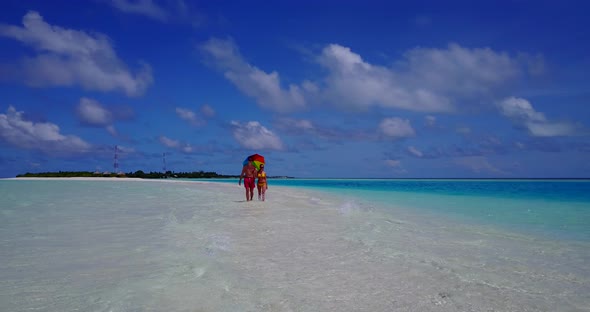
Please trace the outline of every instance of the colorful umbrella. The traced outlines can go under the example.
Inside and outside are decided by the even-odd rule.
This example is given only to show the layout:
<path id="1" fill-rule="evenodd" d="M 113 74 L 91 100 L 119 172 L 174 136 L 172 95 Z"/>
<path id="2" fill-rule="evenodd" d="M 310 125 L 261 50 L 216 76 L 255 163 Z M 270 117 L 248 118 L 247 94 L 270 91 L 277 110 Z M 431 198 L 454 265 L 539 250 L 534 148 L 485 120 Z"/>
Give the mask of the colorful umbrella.
<path id="1" fill-rule="evenodd" d="M 251 159 L 253 164 L 256 168 L 258 170 L 260 170 L 260 165 L 264 165 L 265 164 L 265 160 L 263 156 L 258 154 L 254 154 L 247 157 L 246 158 L 243 163 L 243 165 L 246 165 L 248 163 L 248 159 Z"/>

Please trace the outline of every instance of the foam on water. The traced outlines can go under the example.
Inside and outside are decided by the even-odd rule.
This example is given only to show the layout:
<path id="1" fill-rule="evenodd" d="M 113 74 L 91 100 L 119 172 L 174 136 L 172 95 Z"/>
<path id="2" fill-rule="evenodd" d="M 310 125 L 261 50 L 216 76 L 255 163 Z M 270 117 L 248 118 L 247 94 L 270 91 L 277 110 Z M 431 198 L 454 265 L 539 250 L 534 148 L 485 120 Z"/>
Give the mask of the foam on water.
<path id="1" fill-rule="evenodd" d="M 0 181 L 0 308 L 7 311 L 416 311 L 588 311 L 590 290 L 589 245 L 583 241 L 553 240 L 433 215 L 426 211 L 349 196 L 274 186 L 266 202 L 243 202 L 243 187 L 202 183 L 41 181 Z"/>

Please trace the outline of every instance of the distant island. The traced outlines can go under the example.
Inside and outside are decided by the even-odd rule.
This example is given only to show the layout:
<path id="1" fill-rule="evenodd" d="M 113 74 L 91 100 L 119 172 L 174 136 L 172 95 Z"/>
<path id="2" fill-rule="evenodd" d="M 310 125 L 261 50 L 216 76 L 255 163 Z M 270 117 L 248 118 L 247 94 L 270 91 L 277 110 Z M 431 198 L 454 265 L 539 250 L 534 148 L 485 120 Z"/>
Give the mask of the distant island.
<path id="1" fill-rule="evenodd" d="M 155 179 L 178 178 L 192 178 L 196 179 L 209 178 L 239 178 L 239 175 L 224 175 L 213 172 L 196 171 L 194 172 L 175 172 L 171 171 L 163 172 L 151 172 L 147 173 L 139 169 L 138 171 L 126 173 L 97 172 L 83 171 L 68 171 L 50 172 L 30 173 L 20 174 L 16 176 L 17 178 L 22 177 L 61 177 L 65 178 L 74 177 L 106 177 L 129 178 Z M 269 178 L 292 178 L 294 177 L 282 176 L 269 176 Z"/>

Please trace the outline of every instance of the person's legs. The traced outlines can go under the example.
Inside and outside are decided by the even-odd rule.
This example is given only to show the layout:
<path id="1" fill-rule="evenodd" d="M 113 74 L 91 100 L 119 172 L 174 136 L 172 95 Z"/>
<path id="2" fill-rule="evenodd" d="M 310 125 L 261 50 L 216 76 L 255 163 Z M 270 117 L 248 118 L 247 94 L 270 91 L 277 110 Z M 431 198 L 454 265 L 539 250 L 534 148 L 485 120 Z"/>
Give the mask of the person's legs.
<path id="1" fill-rule="evenodd" d="M 252 196 L 254 185 L 254 179 L 252 178 L 245 178 L 244 181 L 244 185 L 246 189 L 246 200 L 248 201 L 252 200 L 253 194 Z"/>
<path id="2" fill-rule="evenodd" d="M 253 200 L 254 188 L 255 187 L 251 187 L 250 190 L 250 200 Z"/>
<path id="3" fill-rule="evenodd" d="M 259 185 L 259 189 L 261 189 L 261 195 L 262 201 L 265 201 L 265 195 L 266 189 L 266 185 L 261 187 Z"/>
<path id="4" fill-rule="evenodd" d="M 261 185 L 257 185 L 258 195 L 258 199 L 261 200 L 261 193 L 262 189 Z"/>

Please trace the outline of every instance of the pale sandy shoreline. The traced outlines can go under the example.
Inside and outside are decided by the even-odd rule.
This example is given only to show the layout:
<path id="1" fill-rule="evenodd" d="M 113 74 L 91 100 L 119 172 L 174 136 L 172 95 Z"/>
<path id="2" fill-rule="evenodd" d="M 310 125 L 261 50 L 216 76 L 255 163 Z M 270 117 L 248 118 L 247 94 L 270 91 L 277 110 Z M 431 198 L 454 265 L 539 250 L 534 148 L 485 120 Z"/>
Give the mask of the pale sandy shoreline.
<path id="1" fill-rule="evenodd" d="M 136 178 L 104 177 L 15 177 L 13 178 L 0 178 L 0 181 L 70 181 L 99 182 L 129 182 L 164 183 L 197 184 L 206 184 L 210 186 L 216 186 L 218 191 L 228 188 L 233 188 L 238 186 L 238 184 L 222 183 L 213 181 L 193 180 L 182 180 L 173 178 L 169 179 L 150 179 Z M 241 187 L 239 188 L 243 189 L 243 185 L 238 187 Z M 278 187 L 282 188 L 285 186 L 280 186 Z"/>
<path id="2" fill-rule="evenodd" d="M 168 179 L 150 179 L 134 178 L 104 177 L 16 177 L 14 178 L 0 178 L 0 181 L 5 180 L 21 180 L 44 181 L 57 180 L 80 181 L 109 181 L 140 182 L 155 182 L 178 183 L 213 183 L 208 181 L 203 181 Z"/>
<path id="3" fill-rule="evenodd" d="M 14 178 L 4 178 L 0 179 L 1 180 L 45 180 L 43 181 L 50 180 L 69 180 L 90 181 L 110 181 L 114 180 L 121 181 L 144 181 L 148 179 L 134 178 L 128 178 L 106 177 L 16 177 Z"/>

